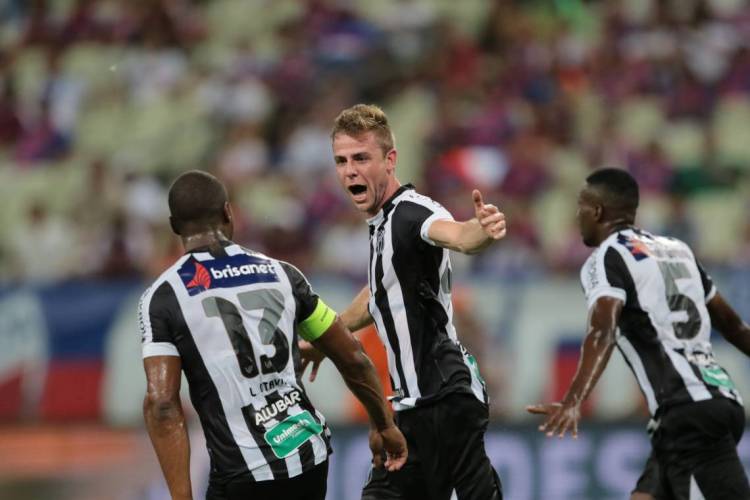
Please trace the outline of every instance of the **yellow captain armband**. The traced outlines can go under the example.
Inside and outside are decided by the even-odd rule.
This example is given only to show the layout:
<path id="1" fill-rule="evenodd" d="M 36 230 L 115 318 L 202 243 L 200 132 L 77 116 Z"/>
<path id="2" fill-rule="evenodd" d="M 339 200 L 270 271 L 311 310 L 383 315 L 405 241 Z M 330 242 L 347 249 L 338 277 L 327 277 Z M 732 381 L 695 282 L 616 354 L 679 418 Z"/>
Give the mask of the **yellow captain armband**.
<path id="1" fill-rule="evenodd" d="M 299 332 L 301 337 L 306 340 L 311 342 L 317 339 L 332 325 L 335 320 L 337 315 L 335 311 L 325 304 L 322 299 L 318 298 L 317 306 L 310 316 L 299 324 Z"/>

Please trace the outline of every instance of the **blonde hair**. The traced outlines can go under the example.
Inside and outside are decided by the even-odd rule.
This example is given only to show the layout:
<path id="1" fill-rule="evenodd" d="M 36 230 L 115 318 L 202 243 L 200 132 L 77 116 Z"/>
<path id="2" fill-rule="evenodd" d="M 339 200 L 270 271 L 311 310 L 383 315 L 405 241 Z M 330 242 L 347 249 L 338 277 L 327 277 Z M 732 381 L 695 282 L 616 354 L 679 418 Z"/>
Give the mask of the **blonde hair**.
<path id="1" fill-rule="evenodd" d="M 381 108 L 375 105 L 358 104 L 344 110 L 336 117 L 331 134 L 331 140 L 335 139 L 336 135 L 342 133 L 354 137 L 370 132 L 374 133 L 384 154 L 386 154 L 395 147 L 395 139 L 388 122 L 388 118 Z"/>

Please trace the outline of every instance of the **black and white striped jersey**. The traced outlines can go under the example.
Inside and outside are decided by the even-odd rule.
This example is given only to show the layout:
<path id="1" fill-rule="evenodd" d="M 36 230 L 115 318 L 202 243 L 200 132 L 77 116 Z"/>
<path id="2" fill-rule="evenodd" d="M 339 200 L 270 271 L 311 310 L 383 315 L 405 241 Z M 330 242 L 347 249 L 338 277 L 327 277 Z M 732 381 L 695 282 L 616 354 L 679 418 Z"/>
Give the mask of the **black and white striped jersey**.
<path id="1" fill-rule="evenodd" d="M 429 226 L 436 220 L 453 218 L 449 212 L 433 200 L 417 193 L 411 185 L 404 185 L 389 199 L 375 216 L 368 220 L 370 232 L 369 311 L 375 321 L 378 333 L 386 348 L 390 378 L 394 394 L 391 400 L 395 410 L 403 410 L 435 401 L 447 394 L 458 392 L 473 394 L 481 401 L 487 402 L 487 394 L 475 358 L 459 343 L 452 320 L 453 310 L 451 300 L 451 267 L 448 250 L 438 247 L 428 237 Z"/>
<path id="2" fill-rule="evenodd" d="M 189 387 L 190 397 L 204 431 L 211 464 L 212 479 L 221 481 L 233 477 L 250 475 L 255 482 L 294 477 L 325 461 L 329 453 L 329 433 L 323 417 L 310 403 L 296 371 L 299 359 L 296 327 L 313 313 L 319 301 L 306 279 L 294 266 L 245 249 L 231 243 L 219 251 L 197 250 L 183 256 L 148 288 L 141 298 L 139 313 L 143 357 L 166 355 L 179 356 Z"/>
<path id="3" fill-rule="evenodd" d="M 741 399 L 728 374 L 715 360 L 710 341 L 711 323 L 706 304 L 716 295 L 716 289 L 711 279 L 696 260 L 690 248 L 678 239 L 654 235 L 637 228 L 630 228 L 613 233 L 591 255 L 582 268 L 581 279 L 589 308 L 602 296 L 620 298 L 624 304 L 618 325 L 617 345 L 633 372 L 647 401 L 651 415 L 656 416 L 659 410 L 669 406 L 719 397 L 729 398 L 741 404 Z"/>

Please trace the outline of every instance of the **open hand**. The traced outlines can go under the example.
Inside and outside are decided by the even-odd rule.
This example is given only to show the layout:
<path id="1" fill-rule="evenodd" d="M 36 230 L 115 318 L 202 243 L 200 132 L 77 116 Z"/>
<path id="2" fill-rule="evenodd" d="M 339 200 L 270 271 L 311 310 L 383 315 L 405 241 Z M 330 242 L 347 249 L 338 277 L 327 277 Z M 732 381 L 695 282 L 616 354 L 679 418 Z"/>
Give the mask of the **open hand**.
<path id="1" fill-rule="evenodd" d="M 380 468 L 384 466 L 388 471 L 392 472 L 401 469 L 406 462 L 408 455 L 408 451 L 406 441 L 400 430 L 394 425 L 393 425 L 381 431 L 374 429 L 370 429 L 369 439 L 369 443 L 373 456 L 373 464 L 375 468 Z"/>
<path id="2" fill-rule="evenodd" d="M 505 216 L 494 204 L 484 204 L 480 190 L 475 189 L 472 193 L 475 211 L 475 215 L 485 233 L 492 239 L 497 240 L 503 238 L 506 234 L 506 227 Z"/>
<path id="3" fill-rule="evenodd" d="M 546 415 L 547 417 L 543 423 L 539 426 L 539 430 L 546 433 L 547 437 L 551 437 L 557 434 L 561 439 L 569 430 L 573 438 L 577 438 L 578 432 L 578 422 L 580 419 L 580 409 L 578 404 L 574 403 L 564 403 L 556 402 L 554 403 L 540 404 L 527 406 L 526 409 L 529 413 L 535 414 Z"/>
<path id="4" fill-rule="evenodd" d="M 304 373 L 308 365 L 312 364 L 312 369 L 310 374 L 309 381 L 313 382 L 316 378 L 318 371 L 320 365 L 326 356 L 321 351 L 317 349 L 310 343 L 301 339 L 298 344 L 301 360 L 301 371 Z"/>

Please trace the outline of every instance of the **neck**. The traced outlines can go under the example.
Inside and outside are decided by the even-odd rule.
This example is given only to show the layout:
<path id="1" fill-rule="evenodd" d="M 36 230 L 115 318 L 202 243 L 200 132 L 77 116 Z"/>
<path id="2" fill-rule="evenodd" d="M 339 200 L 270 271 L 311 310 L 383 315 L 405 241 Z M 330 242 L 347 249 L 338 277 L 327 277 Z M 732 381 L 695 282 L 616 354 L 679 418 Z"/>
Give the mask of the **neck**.
<path id="1" fill-rule="evenodd" d="M 633 227 L 633 221 L 630 219 L 622 218 L 618 218 L 608 222 L 601 226 L 601 229 L 599 239 L 597 246 L 602 242 L 607 239 L 610 235 L 621 230 L 631 228 Z"/>
<path id="2" fill-rule="evenodd" d="M 189 252 L 197 248 L 208 246 L 218 245 L 224 242 L 229 241 L 221 230 L 217 228 L 212 228 L 205 231 L 181 237 L 186 252 Z"/>
<path id="3" fill-rule="evenodd" d="M 392 197 L 401 186 L 401 183 L 394 177 L 392 177 L 387 186 L 384 192 L 383 197 L 380 203 L 377 207 L 372 213 L 368 213 L 368 217 L 374 217 Z"/>

